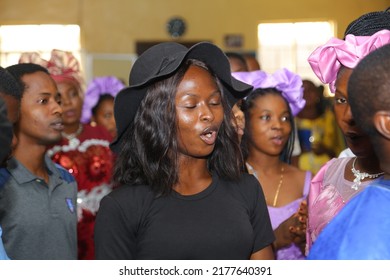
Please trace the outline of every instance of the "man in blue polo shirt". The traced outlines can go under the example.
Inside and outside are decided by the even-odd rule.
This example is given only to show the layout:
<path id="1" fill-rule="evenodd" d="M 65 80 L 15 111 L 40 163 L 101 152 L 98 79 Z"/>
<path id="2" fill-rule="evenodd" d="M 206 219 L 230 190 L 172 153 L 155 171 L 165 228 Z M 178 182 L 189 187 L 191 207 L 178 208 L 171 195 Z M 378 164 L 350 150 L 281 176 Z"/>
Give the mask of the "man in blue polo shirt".
<path id="1" fill-rule="evenodd" d="M 54 82 L 45 68 L 35 64 L 28 63 L 26 64 L 17 64 L 6 68 L 23 87 L 23 95 L 20 108 L 20 117 L 15 126 L 15 132 L 18 142 L 13 150 L 13 156 L 7 163 L 7 167 L 0 170 L 0 179 L 5 182 L 0 191 L 0 221 L 3 231 L 3 240 L 5 249 L 10 259 L 39 259 L 43 260 L 56 259 L 77 259 L 77 236 L 76 232 L 77 220 L 77 211 L 76 207 L 77 187 L 75 180 L 66 170 L 52 162 L 46 155 L 46 148 L 60 140 L 63 128 L 62 119 L 61 97 Z"/>

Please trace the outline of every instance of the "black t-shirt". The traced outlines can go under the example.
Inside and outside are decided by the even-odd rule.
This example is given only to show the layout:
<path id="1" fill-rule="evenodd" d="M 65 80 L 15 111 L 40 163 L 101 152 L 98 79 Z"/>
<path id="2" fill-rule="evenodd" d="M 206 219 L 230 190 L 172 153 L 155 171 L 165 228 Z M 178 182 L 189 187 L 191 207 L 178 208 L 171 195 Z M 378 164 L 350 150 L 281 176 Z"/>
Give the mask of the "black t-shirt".
<path id="1" fill-rule="evenodd" d="M 122 186 L 107 195 L 102 201 L 97 215 L 95 229 L 95 250 L 97 259 L 183 259 L 218 259 L 249 259 L 251 254 L 258 251 L 271 244 L 275 240 L 263 192 L 256 178 L 248 174 L 243 174 L 241 179 L 237 182 L 223 180 L 214 174 L 212 184 L 203 191 L 194 195 L 184 196 L 174 191 L 166 196 L 156 196 L 149 186 Z"/>

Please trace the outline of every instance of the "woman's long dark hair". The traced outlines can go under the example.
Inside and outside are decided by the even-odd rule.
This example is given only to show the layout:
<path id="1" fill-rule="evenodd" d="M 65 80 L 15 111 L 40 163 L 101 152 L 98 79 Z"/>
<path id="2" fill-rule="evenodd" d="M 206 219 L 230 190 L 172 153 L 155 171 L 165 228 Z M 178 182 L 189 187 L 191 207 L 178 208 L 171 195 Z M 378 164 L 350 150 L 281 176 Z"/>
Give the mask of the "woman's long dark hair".
<path id="1" fill-rule="evenodd" d="M 175 98 L 178 86 L 190 66 L 196 65 L 205 69 L 211 73 L 223 95 L 222 87 L 217 77 L 213 73 L 203 62 L 188 58 L 173 75 L 163 80 L 158 81 L 148 87 L 147 92 L 138 110 L 132 125 L 125 133 L 123 143 L 114 168 L 114 180 L 117 185 L 149 185 L 158 194 L 165 194 L 170 192 L 172 188 L 179 180 L 178 157 L 177 126 L 176 115 Z M 234 180 L 238 179 L 243 165 L 243 161 L 239 146 L 237 134 L 232 124 L 232 116 L 231 109 L 227 103 L 227 98 L 222 98 L 224 113 L 224 118 L 219 131 L 214 150 L 208 159 L 208 168 L 211 172 L 215 172 L 222 178 Z"/>
<path id="2" fill-rule="evenodd" d="M 290 107 L 287 101 L 281 94 L 281 92 L 274 88 L 267 88 L 263 89 L 259 88 L 252 91 L 243 102 L 242 109 L 245 115 L 246 124 L 245 127 L 245 132 L 243 136 L 241 144 L 243 156 L 244 156 L 244 160 L 247 160 L 249 153 L 248 144 L 251 133 L 248 129 L 249 129 L 250 117 L 249 111 L 254 107 L 254 103 L 257 98 L 272 94 L 275 95 L 281 96 L 285 102 L 287 106 L 290 116 L 291 134 L 290 132 L 289 138 L 279 157 L 283 162 L 290 163 L 293 150 L 294 146 L 295 134 L 295 127 L 294 118 L 291 111 Z"/>

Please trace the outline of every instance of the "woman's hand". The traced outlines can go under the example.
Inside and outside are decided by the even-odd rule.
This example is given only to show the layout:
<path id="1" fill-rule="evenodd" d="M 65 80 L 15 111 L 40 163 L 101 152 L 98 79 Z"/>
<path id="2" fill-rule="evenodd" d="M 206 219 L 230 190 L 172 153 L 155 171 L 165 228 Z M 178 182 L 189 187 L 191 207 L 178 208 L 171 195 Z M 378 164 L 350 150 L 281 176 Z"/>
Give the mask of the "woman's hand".
<path id="1" fill-rule="evenodd" d="M 308 213 L 307 208 L 307 204 L 306 200 L 305 200 L 301 202 L 300 207 L 297 213 L 296 213 L 291 217 L 295 217 L 294 225 L 291 225 L 289 228 L 292 238 L 292 241 L 299 246 L 302 252 L 305 252 L 306 238 L 307 219 Z"/>
<path id="2" fill-rule="evenodd" d="M 306 233 L 307 211 L 307 202 L 302 200 L 300 207 L 296 213 L 295 213 L 289 218 L 279 225 L 279 227 L 274 231 L 276 239 L 273 245 L 275 250 L 288 246 L 292 243 L 297 244 L 300 248 L 303 253 L 305 248 L 306 242 Z"/>

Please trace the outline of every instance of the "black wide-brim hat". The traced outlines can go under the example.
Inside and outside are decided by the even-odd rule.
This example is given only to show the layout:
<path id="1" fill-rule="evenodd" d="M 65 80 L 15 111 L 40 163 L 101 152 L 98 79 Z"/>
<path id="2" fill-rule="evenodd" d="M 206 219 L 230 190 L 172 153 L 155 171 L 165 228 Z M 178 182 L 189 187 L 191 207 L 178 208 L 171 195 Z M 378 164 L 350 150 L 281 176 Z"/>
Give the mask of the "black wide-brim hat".
<path id="1" fill-rule="evenodd" d="M 119 152 L 119 148 L 126 130 L 131 126 L 141 102 L 145 95 L 149 86 L 158 81 L 167 78 L 178 70 L 181 64 L 187 59 L 196 59 L 205 63 L 214 73 L 218 77 L 222 84 L 225 96 L 226 96 L 231 107 L 240 99 L 244 98 L 252 89 L 252 86 L 235 79 L 231 74 L 229 61 L 223 51 L 213 44 L 208 42 L 200 42 L 189 48 L 178 43 L 172 42 L 167 42 L 158 44 L 150 48 L 140 55 L 132 67 L 129 78 L 129 87 L 125 88 L 119 92 L 115 98 L 114 107 L 114 114 L 116 122 L 117 132 L 117 138 L 110 144 L 110 148 L 115 152 Z"/>

